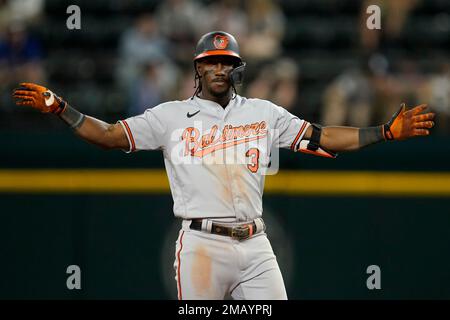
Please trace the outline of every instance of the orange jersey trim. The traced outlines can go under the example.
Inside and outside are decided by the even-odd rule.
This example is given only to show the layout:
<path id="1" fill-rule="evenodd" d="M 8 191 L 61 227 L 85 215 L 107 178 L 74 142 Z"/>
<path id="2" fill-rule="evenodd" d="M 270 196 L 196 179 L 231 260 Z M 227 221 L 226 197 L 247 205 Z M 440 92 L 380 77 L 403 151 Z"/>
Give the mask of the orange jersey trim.
<path id="1" fill-rule="evenodd" d="M 295 147 L 297 143 L 297 142 L 304 130 L 307 124 L 307 123 L 305 120 L 299 131 L 296 137 L 291 145 L 290 149 L 295 151 Z"/>
<path id="2" fill-rule="evenodd" d="M 334 156 L 328 153 L 321 153 L 314 151 L 306 149 L 300 149 L 299 151 L 303 153 L 310 154 L 317 156 L 325 157 L 330 158 L 336 158 L 336 156 Z"/>
<path id="3" fill-rule="evenodd" d="M 135 145 L 135 141 L 128 124 L 127 124 L 126 120 L 122 120 L 122 122 L 123 122 L 125 126 L 129 137 L 131 142 L 131 151 L 135 151 L 136 149 Z"/>
<path id="4" fill-rule="evenodd" d="M 180 275 L 181 273 L 180 269 L 181 265 L 181 261 L 180 256 L 183 246 L 182 240 L 184 235 L 184 230 L 180 238 L 180 248 L 177 254 L 178 262 L 177 273 L 178 295 L 178 299 L 181 300 L 182 300 L 182 294 L 181 283 L 181 279 Z"/>

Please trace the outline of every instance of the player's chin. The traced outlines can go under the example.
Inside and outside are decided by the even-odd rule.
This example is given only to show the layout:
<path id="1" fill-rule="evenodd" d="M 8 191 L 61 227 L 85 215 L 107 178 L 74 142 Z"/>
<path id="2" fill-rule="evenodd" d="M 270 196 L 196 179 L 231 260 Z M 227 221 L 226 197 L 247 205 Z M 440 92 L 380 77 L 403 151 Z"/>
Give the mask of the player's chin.
<path id="1" fill-rule="evenodd" d="M 210 92 L 215 96 L 222 96 L 228 94 L 228 93 L 230 89 L 230 85 L 226 82 L 212 82 L 210 88 Z"/>

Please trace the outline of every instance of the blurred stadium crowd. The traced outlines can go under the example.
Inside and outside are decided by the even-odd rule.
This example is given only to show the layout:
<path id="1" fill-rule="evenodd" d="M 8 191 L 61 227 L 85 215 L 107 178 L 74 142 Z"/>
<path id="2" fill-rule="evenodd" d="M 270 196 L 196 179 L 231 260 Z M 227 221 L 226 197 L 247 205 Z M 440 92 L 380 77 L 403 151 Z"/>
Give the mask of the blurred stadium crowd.
<path id="1" fill-rule="evenodd" d="M 17 128 L 28 125 L 33 116 L 31 110 L 18 110 L 12 104 L 10 92 L 19 82 L 28 81 L 42 83 L 64 97 L 81 111 L 109 121 L 140 113 L 147 108 L 168 100 L 189 98 L 194 92 L 194 82 L 192 58 L 196 42 L 201 35 L 212 30 L 223 30 L 234 34 L 240 43 L 242 56 L 247 62 L 246 83 L 238 90 L 241 95 L 269 99 L 305 119 L 328 125 L 368 126 L 385 122 L 403 101 L 410 105 L 426 102 L 438 113 L 436 134 L 450 135 L 450 0 L 372 0 L 368 1 L 338 0 L 309 1 L 305 0 L 165 0 L 103 0 L 89 1 L 31 0 L 0 0 L 0 125 L 4 128 Z M 366 26 L 366 8 L 373 4 L 381 6 L 382 30 L 368 30 Z M 66 8 L 75 3 L 81 8 L 81 30 L 68 30 Z M 33 126 L 49 126 L 46 122 L 33 121 Z"/>

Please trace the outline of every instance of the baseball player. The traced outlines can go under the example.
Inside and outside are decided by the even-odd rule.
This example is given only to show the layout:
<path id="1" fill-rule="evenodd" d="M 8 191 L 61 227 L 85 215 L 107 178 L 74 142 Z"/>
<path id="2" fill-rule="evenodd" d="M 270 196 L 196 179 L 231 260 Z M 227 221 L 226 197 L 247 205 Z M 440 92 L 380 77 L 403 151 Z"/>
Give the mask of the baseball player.
<path id="1" fill-rule="evenodd" d="M 246 98 L 237 94 L 235 88 L 242 80 L 245 67 L 235 37 L 225 32 L 215 31 L 203 35 L 197 45 L 194 60 L 196 87 L 194 95 L 186 100 L 163 103 L 147 110 L 142 114 L 110 124 L 81 113 L 47 88 L 32 83 L 22 83 L 13 93 L 17 105 L 33 107 L 45 113 L 53 113 L 63 120 L 82 139 L 106 149 L 121 149 L 127 152 L 146 150 L 159 150 L 163 152 L 166 169 L 174 202 L 174 215 L 182 220 L 180 232 L 176 243 L 174 267 L 179 299 L 223 299 L 228 295 L 235 299 L 287 299 L 283 278 L 266 233 L 262 215 L 262 200 L 265 172 L 270 165 L 270 153 L 273 148 L 284 148 L 334 158 L 338 152 L 352 151 L 380 142 L 405 139 L 416 136 L 426 136 L 433 125 L 434 112 L 425 113 L 426 105 L 420 105 L 409 110 L 403 105 L 386 124 L 374 127 L 359 128 L 349 127 L 323 127 L 294 116 L 282 107 L 265 100 Z"/>

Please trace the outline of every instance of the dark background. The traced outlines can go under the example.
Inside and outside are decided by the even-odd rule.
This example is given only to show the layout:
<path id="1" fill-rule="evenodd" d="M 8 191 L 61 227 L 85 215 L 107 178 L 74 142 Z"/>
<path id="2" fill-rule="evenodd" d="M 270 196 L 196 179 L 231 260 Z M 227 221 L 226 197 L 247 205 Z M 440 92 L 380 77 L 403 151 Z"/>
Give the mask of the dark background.
<path id="1" fill-rule="evenodd" d="M 102 193 L 97 191 L 79 193 L 11 191 L 4 187 L 0 193 L 0 299 L 176 299 L 173 265 L 175 242 L 180 222 L 173 217 L 170 193 Z M 450 194 L 382 196 L 376 191 L 363 197 L 352 193 L 343 195 L 264 193 L 264 217 L 268 225 L 268 233 L 282 270 L 290 299 L 450 299 Z M 0 178 L 19 169 L 163 169 L 162 153 L 144 152 L 128 155 L 119 151 L 102 151 L 77 139 L 56 117 L 14 107 L 10 97 L 11 90 L 21 81 L 36 81 L 44 84 L 65 98 L 81 111 L 112 122 L 132 114 L 129 87 L 123 87 L 116 68 L 125 62 L 119 51 L 121 35 L 143 12 L 156 16 L 162 1 L 62 1 L 46 0 L 37 15 L 19 20 L 28 36 L 38 40 L 40 48 L 26 54 L 0 49 L 0 142 Z M 287 57 L 299 68 L 295 80 L 296 96 L 288 110 L 309 121 L 323 122 L 327 102 L 323 95 L 347 69 L 367 65 L 373 55 L 382 56 L 389 65 L 386 71 L 372 70 L 364 76 L 374 91 L 361 99 L 371 104 L 371 116 L 365 120 L 368 126 L 387 122 L 385 106 L 396 110 L 398 98 L 412 106 L 428 97 L 426 88 L 436 76 L 449 77 L 444 65 L 449 62 L 450 10 L 448 1 L 403 1 L 414 2 L 399 33 L 394 36 L 387 31 L 389 8 L 388 1 L 374 1 L 382 7 L 382 28 L 377 45 L 363 44 L 360 18 L 369 3 L 356 1 L 296 1 L 274 1 L 284 15 L 284 31 L 278 39 L 281 52 L 253 63 L 250 57 L 245 87 L 238 90 L 245 95 L 258 77 L 258 70 Z M 280 170 L 381 172 L 392 171 L 442 173 L 443 183 L 449 183 L 450 143 L 447 122 L 450 106 L 429 98 L 430 107 L 438 112 L 437 125 L 430 137 L 377 145 L 355 153 L 341 154 L 336 160 L 322 159 L 281 150 Z M 66 7 L 77 3 L 81 9 L 82 30 L 66 29 Z M 378 265 L 381 269 L 381 290 L 368 290 L 366 285 L 368 265 Z M 81 290 L 68 290 L 66 269 L 70 264 L 81 267 Z M 190 72 L 192 51 L 185 51 L 186 57 L 172 56 L 173 48 L 167 54 L 181 74 Z M 1 16 L 0 43 L 7 43 L 8 33 L 15 22 Z M 346 92 L 349 112 L 355 111 L 355 93 Z M 179 39 L 163 32 L 160 37 L 168 39 L 172 46 L 180 45 Z M 186 47 L 192 50 L 198 35 L 193 31 Z M 213 1 L 192 1 L 205 9 L 211 8 Z M 338 125 L 357 125 L 362 121 L 348 118 Z M 9 1 L 0 1 L 0 14 L 9 7 Z M 246 12 L 246 5 L 239 1 L 229 1 Z M 415 72 L 404 68 L 404 61 L 412 62 Z M 161 93 L 160 98 L 179 98 Z"/>

